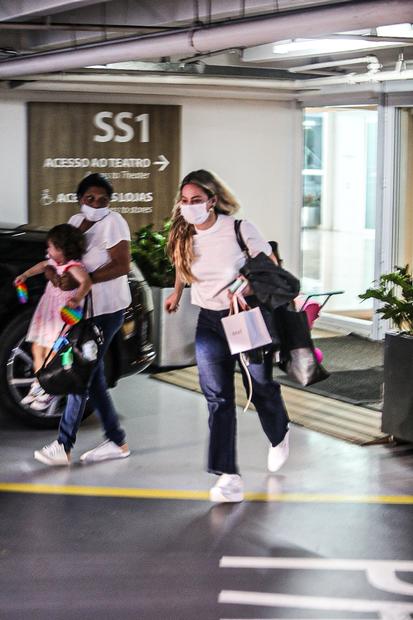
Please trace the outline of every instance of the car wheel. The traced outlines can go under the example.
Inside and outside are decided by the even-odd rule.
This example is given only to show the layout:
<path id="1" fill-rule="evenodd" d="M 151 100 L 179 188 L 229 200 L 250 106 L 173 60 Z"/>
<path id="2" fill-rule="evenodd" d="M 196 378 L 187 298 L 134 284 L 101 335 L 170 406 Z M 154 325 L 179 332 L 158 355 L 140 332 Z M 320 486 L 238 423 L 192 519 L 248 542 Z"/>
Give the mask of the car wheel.
<path id="1" fill-rule="evenodd" d="M 28 392 L 34 377 L 30 343 L 24 341 L 33 312 L 33 308 L 27 308 L 10 322 L 1 335 L 0 348 L 0 390 L 3 404 L 11 415 L 18 418 L 28 424 L 41 428 L 57 428 L 66 403 L 66 396 L 57 396 L 46 409 L 39 411 L 31 408 L 30 404 L 25 405 L 21 402 Z M 91 408 L 87 406 L 85 411 L 84 418 L 92 413 Z"/>

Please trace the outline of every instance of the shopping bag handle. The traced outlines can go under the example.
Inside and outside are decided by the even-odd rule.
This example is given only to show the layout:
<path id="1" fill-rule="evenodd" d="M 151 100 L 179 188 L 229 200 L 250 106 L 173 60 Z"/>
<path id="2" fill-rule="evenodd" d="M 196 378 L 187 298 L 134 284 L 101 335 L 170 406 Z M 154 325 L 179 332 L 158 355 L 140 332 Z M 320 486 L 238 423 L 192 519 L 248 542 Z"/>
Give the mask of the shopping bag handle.
<path id="1" fill-rule="evenodd" d="M 239 353 L 239 361 L 245 372 L 247 381 L 248 387 L 247 401 L 243 410 L 244 414 L 246 412 L 252 400 L 253 388 L 252 382 L 251 375 L 248 368 L 248 362 L 246 357 L 243 353 Z M 232 315 L 238 314 L 240 311 L 240 306 L 242 311 L 249 310 L 250 308 L 247 303 L 242 293 L 234 293 L 230 302 L 230 310 L 229 314 Z"/>
<path id="2" fill-rule="evenodd" d="M 234 293 L 230 302 L 230 310 L 229 315 L 240 313 L 238 312 L 242 311 L 250 310 L 250 307 L 241 293 Z"/>

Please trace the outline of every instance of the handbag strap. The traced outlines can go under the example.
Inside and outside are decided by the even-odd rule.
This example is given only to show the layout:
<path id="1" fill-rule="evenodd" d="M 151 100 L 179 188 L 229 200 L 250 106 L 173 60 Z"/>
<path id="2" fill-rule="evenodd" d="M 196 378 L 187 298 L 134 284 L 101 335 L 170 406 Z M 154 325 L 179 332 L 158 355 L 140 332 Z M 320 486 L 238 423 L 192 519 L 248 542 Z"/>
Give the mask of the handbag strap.
<path id="1" fill-rule="evenodd" d="M 46 358 L 45 358 L 40 370 L 44 369 L 48 362 L 51 355 L 54 350 L 53 345 L 49 350 L 47 354 Z M 65 322 L 58 336 L 55 341 L 56 342 L 61 338 L 63 334 L 65 329 L 67 328 L 67 324 Z"/>
<path id="2" fill-rule="evenodd" d="M 244 353 L 240 353 L 239 356 L 240 363 L 244 370 L 246 376 L 248 387 L 247 401 L 242 412 L 246 413 L 251 402 L 253 393 L 253 389 L 252 380 L 250 372 L 248 368 L 248 362 L 247 358 Z"/>
<path id="3" fill-rule="evenodd" d="M 248 247 L 245 242 L 242 235 L 241 230 L 241 224 L 243 220 L 235 220 L 234 223 L 234 227 L 236 238 L 237 241 L 241 249 L 246 255 L 248 258 L 252 258 L 251 257 Z"/>
<path id="4" fill-rule="evenodd" d="M 86 296 L 84 301 L 82 318 L 84 319 L 87 318 L 88 311 L 90 314 L 89 319 L 94 317 L 93 297 L 92 292 L 91 290 Z"/>
<path id="5" fill-rule="evenodd" d="M 239 361 L 245 372 L 248 388 L 247 401 L 243 411 L 246 412 L 250 404 L 252 399 L 253 389 L 252 381 L 250 372 L 248 368 L 248 364 L 246 356 L 242 352 L 239 355 Z M 244 310 L 250 309 L 249 308 L 242 295 L 238 296 L 235 293 L 232 297 L 230 304 L 230 311 L 229 315 L 237 315 L 240 311 L 239 307 L 240 297 L 245 305 Z"/>
<path id="6" fill-rule="evenodd" d="M 90 318 L 94 317 L 93 301 L 93 297 L 91 291 L 86 295 L 83 307 L 82 317 L 81 321 L 84 321 L 87 317 L 88 310 L 90 312 Z M 53 345 L 49 351 L 45 359 L 41 368 L 43 369 L 46 365 L 53 351 Z M 55 341 L 56 341 L 63 336 L 64 332 L 69 326 L 64 322 L 62 328 L 58 336 Z M 90 310 L 89 308 L 90 305 Z"/>

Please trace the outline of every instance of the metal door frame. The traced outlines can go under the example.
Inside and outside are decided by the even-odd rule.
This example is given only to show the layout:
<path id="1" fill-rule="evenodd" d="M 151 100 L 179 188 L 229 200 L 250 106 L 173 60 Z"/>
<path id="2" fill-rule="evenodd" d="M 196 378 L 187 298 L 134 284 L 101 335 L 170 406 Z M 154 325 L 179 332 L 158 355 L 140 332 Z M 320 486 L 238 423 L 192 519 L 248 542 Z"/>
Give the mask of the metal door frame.
<path id="1" fill-rule="evenodd" d="M 378 279 L 381 273 L 392 271 L 397 260 L 399 250 L 398 243 L 400 208 L 401 115 L 401 108 L 413 106 L 413 94 L 399 94 L 389 95 L 376 93 L 374 98 L 367 95 L 364 101 L 358 97 L 354 98 L 337 95 L 327 103 L 321 99 L 303 100 L 301 104 L 303 115 L 305 108 L 339 106 L 376 104 L 378 110 L 377 177 L 375 243 L 374 278 Z M 372 321 L 368 321 L 335 315 L 324 312 L 316 326 L 341 331 L 350 331 L 375 340 L 381 340 L 390 327 L 389 321 L 383 321 L 378 313 L 374 312 Z M 377 310 L 377 303 L 374 301 L 373 309 Z M 300 244 L 300 265 L 301 263 L 301 242 Z M 301 200 L 297 209 L 301 210 Z M 301 224 L 299 234 L 301 240 Z"/>

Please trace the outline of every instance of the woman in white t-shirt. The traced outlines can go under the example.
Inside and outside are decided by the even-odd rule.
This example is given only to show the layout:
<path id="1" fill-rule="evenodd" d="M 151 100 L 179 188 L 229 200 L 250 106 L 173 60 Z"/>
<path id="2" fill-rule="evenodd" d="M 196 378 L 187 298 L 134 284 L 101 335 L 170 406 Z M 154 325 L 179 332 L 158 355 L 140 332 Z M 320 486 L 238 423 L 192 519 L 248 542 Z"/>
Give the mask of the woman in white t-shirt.
<path id="1" fill-rule="evenodd" d="M 208 471 L 220 476 L 210 491 L 210 500 L 216 502 L 238 502 L 244 499 L 242 479 L 239 474 L 236 455 L 236 412 L 234 382 L 236 356 L 231 355 L 220 319 L 229 313 L 228 285 L 239 276 L 239 270 L 245 262 L 245 257 L 236 239 L 233 214 L 240 208 L 236 200 L 228 189 L 216 176 L 205 170 L 198 170 L 187 175 L 181 183 L 173 212 L 173 219 L 168 245 L 169 254 L 176 268 L 175 290 L 165 301 L 165 307 L 168 312 L 178 311 L 180 298 L 185 284 L 191 284 L 191 302 L 201 307 L 196 332 L 196 356 L 201 387 L 208 403 L 210 436 L 208 458 Z M 272 354 L 264 355 L 263 363 L 249 363 L 249 370 L 253 385 L 253 400 L 263 429 L 270 442 L 268 457 L 268 467 L 270 471 L 277 471 L 288 457 L 288 417 L 280 392 L 280 386 L 272 378 Z M 242 235 L 253 257 L 262 251 L 276 261 L 270 246 L 252 224 L 243 219 L 241 227 Z M 251 294 L 251 290 L 245 289 L 244 294 Z M 241 367 L 245 386 L 246 377 Z"/>
<path id="2" fill-rule="evenodd" d="M 99 415 L 105 432 L 105 441 L 95 448 L 81 455 L 80 459 L 84 462 L 93 462 L 127 457 L 130 453 L 126 442 L 124 430 L 120 426 L 118 416 L 108 391 L 104 371 L 104 356 L 113 338 L 122 325 L 124 310 L 130 303 L 131 299 L 127 276 L 130 263 L 130 233 L 127 221 L 118 213 L 110 210 L 109 205 L 113 190 L 111 184 L 100 174 L 90 174 L 81 181 L 77 190 L 77 195 L 80 205 L 80 213 L 70 218 L 69 223 L 79 228 L 86 238 L 86 251 L 82 259 L 92 281 L 92 290 L 94 321 L 102 329 L 104 341 L 99 362 L 95 371 L 87 395 L 68 395 L 67 404 L 60 423 L 58 437 L 53 443 L 35 452 L 35 459 L 49 465 L 68 465 L 70 461 L 70 453 L 75 442 L 87 399 Z M 65 289 L 70 287 L 67 276 L 59 276 L 51 271 L 46 275 L 55 285 Z"/>

